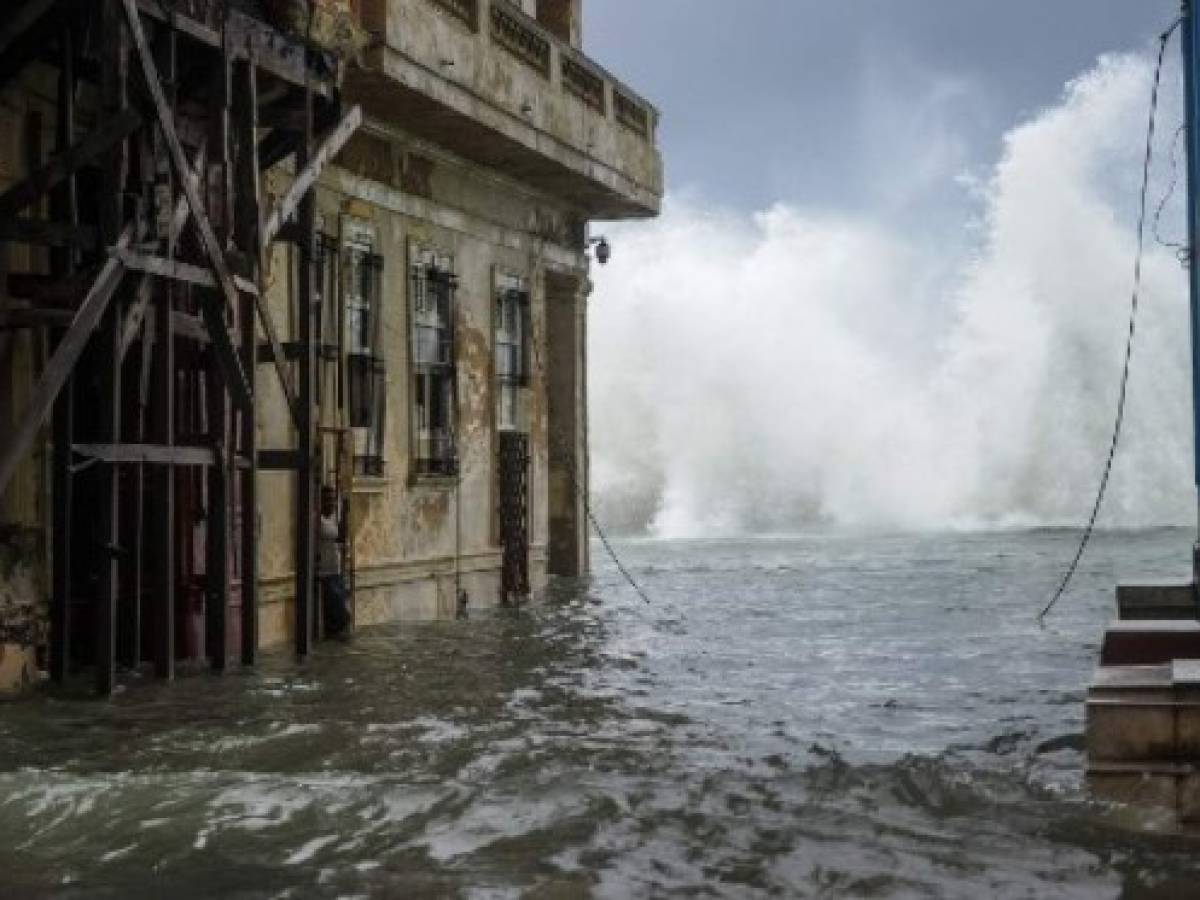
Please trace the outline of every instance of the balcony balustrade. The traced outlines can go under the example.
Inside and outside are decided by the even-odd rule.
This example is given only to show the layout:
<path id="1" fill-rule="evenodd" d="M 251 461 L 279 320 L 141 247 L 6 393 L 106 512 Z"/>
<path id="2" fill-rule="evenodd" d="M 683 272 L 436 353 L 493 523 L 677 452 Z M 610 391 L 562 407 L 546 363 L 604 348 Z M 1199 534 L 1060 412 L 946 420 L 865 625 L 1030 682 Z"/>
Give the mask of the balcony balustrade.
<path id="1" fill-rule="evenodd" d="M 656 214 L 663 190 L 661 158 L 657 146 L 658 113 L 649 102 L 509 0 L 360 0 L 363 26 L 376 37 L 364 56 L 364 68 L 350 74 L 350 90 L 359 90 L 370 116 L 441 144 L 467 158 L 499 169 L 558 195 L 566 194 L 594 218 L 623 218 Z"/>

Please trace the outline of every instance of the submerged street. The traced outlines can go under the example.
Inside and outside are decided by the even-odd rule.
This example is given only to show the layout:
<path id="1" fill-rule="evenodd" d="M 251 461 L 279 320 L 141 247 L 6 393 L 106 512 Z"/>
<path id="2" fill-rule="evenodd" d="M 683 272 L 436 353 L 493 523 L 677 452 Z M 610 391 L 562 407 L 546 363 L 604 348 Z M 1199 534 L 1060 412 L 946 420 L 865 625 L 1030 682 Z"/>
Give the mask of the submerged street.
<path id="1" fill-rule="evenodd" d="M 1033 619 L 1078 536 L 1069 530 L 914 537 L 808 537 L 709 542 L 618 542 L 618 550 L 655 602 L 642 605 L 595 546 L 597 573 L 592 583 L 562 586 L 545 602 L 514 613 L 476 613 L 469 622 L 387 626 L 320 649 L 305 666 L 280 653 L 246 673 L 127 683 L 110 703 L 45 694 L 4 706 L 0 724 L 0 860 L 9 896 L 168 897 L 533 896 L 1188 897 L 1200 875 L 1195 842 L 1133 831 L 1131 817 L 1089 802 L 1083 790 L 1083 696 L 1114 583 L 1122 576 L 1178 577 L 1191 540 L 1184 530 L 1100 535 L 1071 593 L 1043 632 Z"/>

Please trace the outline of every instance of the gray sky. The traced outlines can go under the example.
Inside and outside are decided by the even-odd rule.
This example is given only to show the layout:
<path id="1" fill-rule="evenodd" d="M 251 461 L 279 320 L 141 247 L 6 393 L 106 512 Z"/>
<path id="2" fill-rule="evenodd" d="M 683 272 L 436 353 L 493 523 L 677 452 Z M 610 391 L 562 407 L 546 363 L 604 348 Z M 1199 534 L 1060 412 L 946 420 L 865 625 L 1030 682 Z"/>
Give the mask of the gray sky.
<path id="1" fill-rule="evenodd" d="M 586 0 L 585 42 L 588 53 L 658 105 L 664 114 L 661 134 L 670 191 L 690 190 L 711 201 L 743 210 L 758 210 L 780 200 L 805 207 L 901 219 L 917 214 L 955 219 L 967 197 L 954 176 L 967 172 L 983 173 L 999 155 L 1004 132 L 1059 99 L 1065 82 L 1086 70 L 1101 53 L 1148 48 L 1178 13 L 1179 0 Z"/>

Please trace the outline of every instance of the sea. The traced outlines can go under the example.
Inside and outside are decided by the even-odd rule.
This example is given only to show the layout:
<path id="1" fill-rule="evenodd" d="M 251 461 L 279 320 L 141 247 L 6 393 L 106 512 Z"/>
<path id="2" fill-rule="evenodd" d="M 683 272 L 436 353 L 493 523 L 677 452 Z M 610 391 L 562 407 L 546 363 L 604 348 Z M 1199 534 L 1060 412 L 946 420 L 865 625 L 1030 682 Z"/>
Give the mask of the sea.
<path id="1" fill-rule="evenodd" d="M 1073 529 L 912 535 L 822 533 L 709 540 L 617 539 L 613 547 L 650 601 L 642 600 L 597 543 L 592 577 L 554 583 L 545 597 L 514 610 L 473 610 L 469 620 L 364 628 L 348 642 L 323 644 L 304 662 L 273 652 L 254 670 L 188 675 L 168 684 L 128 676 L 111 702 L 49 691 L 0 706 L 0 897 L 110 898 L 637 898 L 644 897 L 1087 898 L 1200 898 L 1200 840 L 1151 828 L 1151 817 L 1097 800 L 1087 791 L 1083 740 L 1085 692 L 1118 581 L 1188 578 L 1194 533 L 1179 528 L 1098 533 L 1068 593 L 1043 625 L 1036 621 L 1080 539 Z"/>

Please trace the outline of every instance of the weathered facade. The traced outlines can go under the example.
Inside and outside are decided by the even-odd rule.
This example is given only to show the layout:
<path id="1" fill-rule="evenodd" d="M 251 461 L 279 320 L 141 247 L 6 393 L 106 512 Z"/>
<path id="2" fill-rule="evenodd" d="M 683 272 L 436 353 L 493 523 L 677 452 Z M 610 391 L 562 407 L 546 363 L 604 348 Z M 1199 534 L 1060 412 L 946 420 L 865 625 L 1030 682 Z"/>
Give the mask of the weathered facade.
<path id="1" fill-rule="evenodd" d="M 586 313 L 589 221 L 655 215 L 663 188 L 654 108 L 581 53 L 581 0 L 357 0 L 203 2 L 24 0 L 13 20 L 0 28 L 0 481 L 0 687 L 92 670 L 104 692 L 119 668 L 150 665 L 165 678 L 186 662 L 253 661 L 256 649 L 291 641 L 302 655 L 320 632 L 313 554 L 317 496 L 333 489 L 345 522 L 345 563 L 357 626 L 400 619 L 453 616 L 460 605 L 488 606 L 537 592 L 549 576 L 587 570 Z"/>

